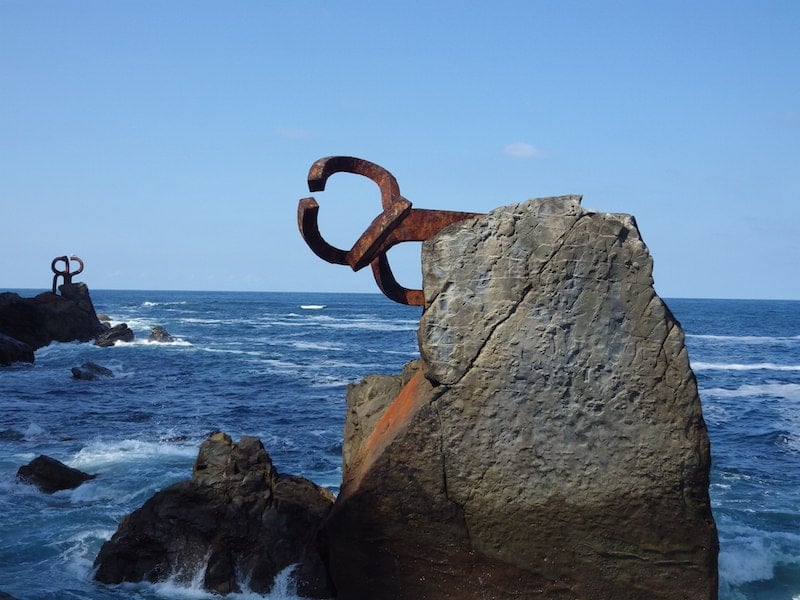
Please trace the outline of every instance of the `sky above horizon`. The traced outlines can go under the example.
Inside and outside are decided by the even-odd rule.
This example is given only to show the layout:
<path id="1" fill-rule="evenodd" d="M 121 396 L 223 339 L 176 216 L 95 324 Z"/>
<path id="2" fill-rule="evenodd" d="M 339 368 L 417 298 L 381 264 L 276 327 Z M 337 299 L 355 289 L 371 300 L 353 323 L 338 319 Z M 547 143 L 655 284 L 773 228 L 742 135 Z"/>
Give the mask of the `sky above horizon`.
<path id="1" fill-rule="evenodd" d="M 534 197 L 582 193 L 584 207 L 604 212 L 633 214 L 654 259 L 655 290 L 663 297 L 800 298 L 800 2 L 761 1 L 455 2 L 273 2 L 0 0 L 0 205 L 3 214 L 0 289 L 50 289 L 53 257 L 76 253 L 86 264 L 78 279 L 97 289 L 130 289 L 377 292 L 369 267 L 358 273 L 315 257 L 302 240 L 296 226 L 297 201 L 310 194 L 305 179 L 314 160 L 329 155 L 356 155 L 384 166 L 396 176 L 402 193 L 417 208 L 483 212 Z M 378 188 L 356 175 L 337 174 L 320 193 L 320 231 L 331 242 L 347 249 L 380 211 Z M 388 254 L 398 280 L 408 287 L 420 287 L 419 244 L 402 244 Z"/>

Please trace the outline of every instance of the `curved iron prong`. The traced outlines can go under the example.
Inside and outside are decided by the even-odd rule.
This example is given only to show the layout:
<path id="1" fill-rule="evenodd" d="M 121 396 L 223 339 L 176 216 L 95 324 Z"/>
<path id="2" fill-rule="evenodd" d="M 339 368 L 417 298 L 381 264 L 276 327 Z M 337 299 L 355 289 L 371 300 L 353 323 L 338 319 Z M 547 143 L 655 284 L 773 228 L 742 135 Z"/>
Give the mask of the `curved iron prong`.
<path id="1" fill-rule="evenodd" d="M 70 262 L 71 261 L 75 261 L 79 264 L 79 268 L 76 270 L 71 272 L 72 275 L 76 275 L 81 273 L 82 272 L 84 268 L 84 264 L 82 260 L 78 256 L 74 255 L 73 255 L 69 257 Z M 69 262 L 68 265 L 69 267 Z"/>
<path id="2" fill-rule="evenodd" d="M 335 173 L 344 172 L 361 175 L 371 180 L 377 184 L 381 192 L 381 200 L 382 206 L 386 211 L 394 203 L 400 199 L 399 185 L 393 175 L 387 170 L 379 165 L 366 160 L 355 157 L 343 156 L 332 156 L 319 159 L 311 166 L 308 176 L 309 191 L 314 192 L 323 191 L 328 178 Z"/>
<path id="3" fill-rule="evenodd" d="M 423 291 L 418 289 L 412 289 L 406 288 L 399 284 L 394 276 L 390 267 L 385 253 L 382 252 L 370 263 L 375 281 L 381 291 L 389 298 L 399 303 L 409 305 L 425 307 L 425 300 Z"/>
<path id="4" fill-rule="evenodd" d="M 300 200 L 298 207 L 298 216 L 297 214 L 298 226 L 302 236 L 311 250 L 319 257 L 328 262 L 336 264 L 347 265 L 348 252 L 335 247 L 326 242 L 322 237 L 319 231 L 318 224 L 318 218 L 319 206 L 313 197 L 309 197 Z"/>

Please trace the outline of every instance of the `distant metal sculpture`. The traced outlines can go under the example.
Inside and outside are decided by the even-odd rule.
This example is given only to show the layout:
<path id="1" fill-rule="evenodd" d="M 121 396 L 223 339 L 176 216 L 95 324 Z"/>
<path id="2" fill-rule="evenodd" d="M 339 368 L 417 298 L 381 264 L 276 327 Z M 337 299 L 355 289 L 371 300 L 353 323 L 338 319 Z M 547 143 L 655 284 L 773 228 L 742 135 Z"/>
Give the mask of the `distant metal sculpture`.
<path id="1" fill-rule="evenodd" d="M 63 284 L 70 284 L 72 281 L 72 276 L 81 273 L 84 267 L 84 262 L 78 257 L 73 255 L 71 256 L 62 256 L 54 258 L 51 264 L 51 269 L 54 273 L 52 288 L 52 293 L 55 294 L 57 289 L 57 280 L 60 275 L 63 279 Z M 72 261 L 77 262 L 79 266 L 77 270 L 71 272 L 70 263 Z M 57 269 L 56 264 L 62 261 L 65 265 L 63 269 Z"/>
<path id="2" fill-rule="evenodd" d="M 330 263 L 346 265 L 357 271 L 369 264 L 378 287 L 390 299 L 403 304 L 425 306 L 423 290 L 405 288 L 397 282 L 389 265 L 386 253 L 390 248 L 400 243 L 410 241 L 425 241 L 447 226 L 459 221 L 482 215 L 478 213 L 437 210 L 413 209 L 410 201 L 401 196 L 398 183 L 390 172 L 377 164 L 359 158 L 343 156 L 320 158 L 309 168 L 308 185 L 311 192 L 323 191 L 328 178 L 335 173 L 344 172 L 361 175 L 375 182 L 380 189 L 383 212 L 376 217 L 348 251 L 333 246 L 323 239 L 318 228 L 319 205 L 313 197 L 300 199 L 298 207 L 298 225 L 302 236 L 315 255 Z"/>

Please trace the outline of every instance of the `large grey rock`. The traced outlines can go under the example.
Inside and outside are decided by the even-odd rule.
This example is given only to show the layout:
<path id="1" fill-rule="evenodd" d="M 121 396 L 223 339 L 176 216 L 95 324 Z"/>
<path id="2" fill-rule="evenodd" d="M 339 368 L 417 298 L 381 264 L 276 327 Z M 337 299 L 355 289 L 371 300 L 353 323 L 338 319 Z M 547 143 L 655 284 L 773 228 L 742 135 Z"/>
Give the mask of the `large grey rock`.
<path id="1" fill-rule="evenodd" d="M 709 441 L 680 326 L 653 289 L 652 260 L 632 217 L 584 210 L 577 196 L 533 200 L 493 211 L 485 217 L 450 227 L 423 245 L 423 284 L 427 305 L 419 330 L 422 369 L 381 414 L 371 432 L 354 447 L 337 501 L 326 525 L 332 574 L 342 598 L 589 598 L 716 599 L 717 577 L 717 536 L 708 498 Z"/>

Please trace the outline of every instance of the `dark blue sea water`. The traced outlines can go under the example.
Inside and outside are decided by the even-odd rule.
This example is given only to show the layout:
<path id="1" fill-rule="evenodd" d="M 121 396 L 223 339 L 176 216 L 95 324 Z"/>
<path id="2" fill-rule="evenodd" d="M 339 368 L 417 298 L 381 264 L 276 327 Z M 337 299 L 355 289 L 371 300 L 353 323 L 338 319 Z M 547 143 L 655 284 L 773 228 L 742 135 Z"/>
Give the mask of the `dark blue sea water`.
<path id="1" fill-rule="evenodd" d="M 280 471 L 303 475 L 337 492 L 339 486 L 345 386 L 371 373 L 394 373 L 418 354 L 415 334 L 421 309 L 397 305 L 380 295 L 190 292 L 91 291 L 97 311 L 129 325 L 138 336 L 135 342 L 102 349 L 89 344 L 55 344 L 37 351 L 35 366 L 18 365 L 0 370 L 0 588 L 22 599 L 213 598 L 194 585 L 185 588 L 176 584 L 105 586 L 91 581 L 91 566 L 102 542 L 111 536 L 120 519 L 166 485 L 189 477 L 199 444 L 211 431 L 260 436 Z M 800 600 L 800 302 L 756 301 L 667 300 L 684 327 L 712 442 L 713 465 L 711 494 L 720 536 L 721 599 Z M 100 477 L 76 489 L 48 496 L 15 481 L 16 469 L 42 453 Z M 114 379 L 93 382 L 72 380 L 70 368 L 91 360 L 114 370 Z M 294 599 L 291 579 L 286 575 L 269 595 L 239 594 L 234 598 Z M 147 343 L 148 331 L 160 324 L 179 340 L 169 344 Z"/>

